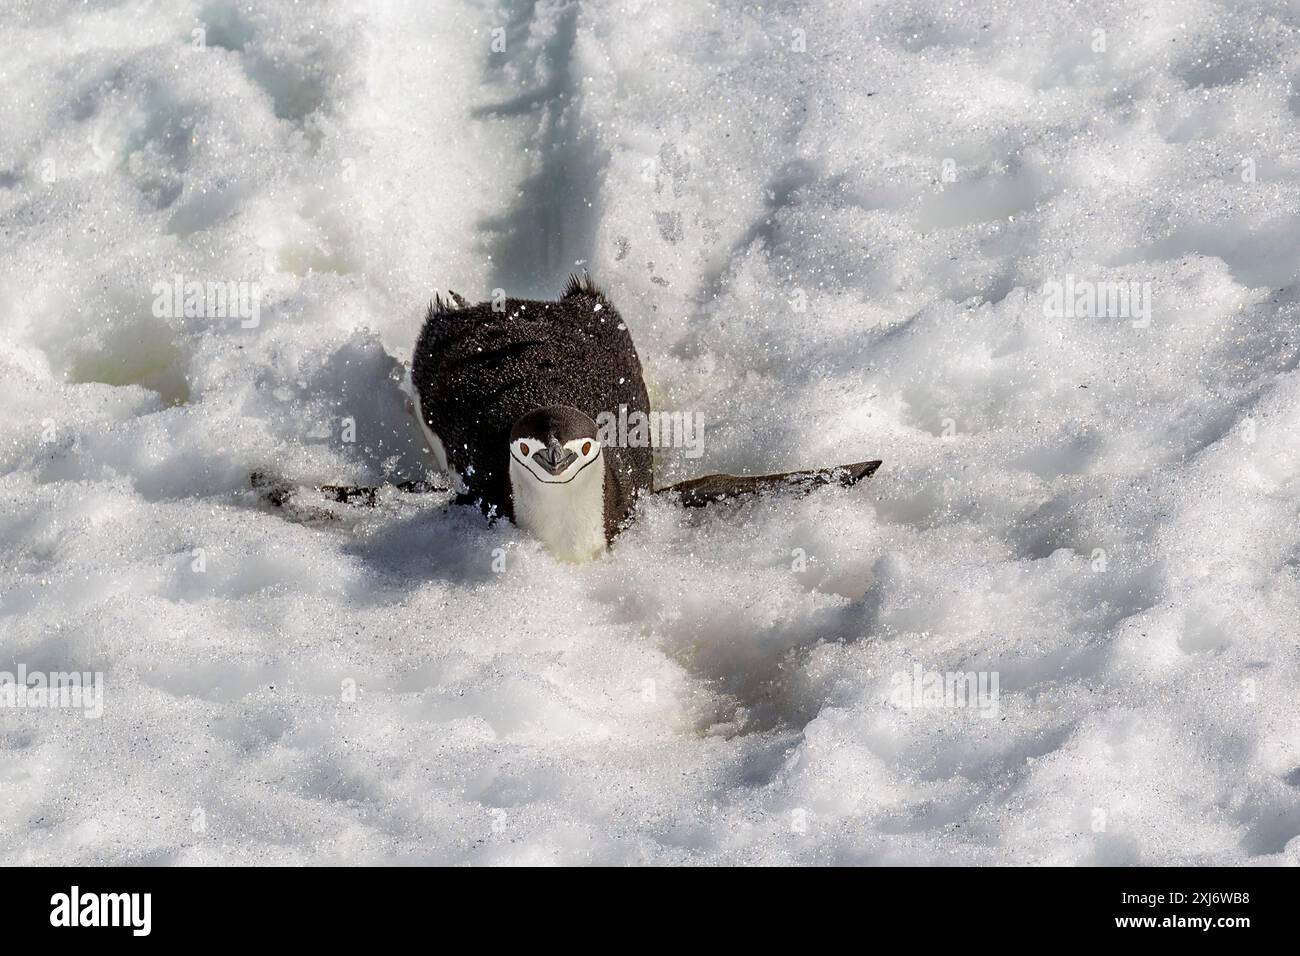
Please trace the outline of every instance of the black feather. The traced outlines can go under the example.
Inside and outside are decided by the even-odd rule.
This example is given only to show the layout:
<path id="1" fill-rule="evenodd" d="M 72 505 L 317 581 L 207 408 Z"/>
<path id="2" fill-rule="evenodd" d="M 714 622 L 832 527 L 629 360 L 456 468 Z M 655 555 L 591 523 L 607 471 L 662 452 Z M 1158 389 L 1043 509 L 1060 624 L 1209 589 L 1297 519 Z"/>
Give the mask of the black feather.
<path id="1" fill-rule="evenodd" d="M 602 291 L 592 281 L 589 274 L 585 272 L 580 276 L 576 273 L 570 273 L 568 282 L 561 296 L 562 300 L 578 297 L 590 297 L 598 299 L 604 304 L 608 301 Z"/>
<path id="2" fill-rule="evenodd" d="M 439 316 L 451 314 L 462 310 L 468 307 L 468 303 L 459 294 L 449 291 L 449 299 L 445 300 L 436 292 L 426 315 L 426 320 Z"/>

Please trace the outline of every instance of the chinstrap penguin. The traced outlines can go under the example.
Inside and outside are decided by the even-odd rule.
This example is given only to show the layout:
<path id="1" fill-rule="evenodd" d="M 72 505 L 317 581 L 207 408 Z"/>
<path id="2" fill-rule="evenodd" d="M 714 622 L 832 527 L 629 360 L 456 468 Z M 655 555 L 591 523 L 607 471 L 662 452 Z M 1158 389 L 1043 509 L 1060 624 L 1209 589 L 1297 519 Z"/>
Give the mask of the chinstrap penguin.
<path id="1" fill-rule="evenodd" d="M 472 305 L 454 292 L 449 303 L 435 296 L 416 344 L 411 368 L 417 414 L 437 463 L 462 489 L 461 501 L 476 504 L 488 517 L 506 517 L 538 538 L 557 556 L 578 562 L 603 552 L 632 515 L 639 494 L 673 494 L 687 507 L 785 487 L 800 493 L 833 481 L 848 486 L 875 473 L 879 460 L 821 470 L 762 476 L 711 475 L 656 490 L 653 484 L 653 449 L 602 444 L 596 422 L 602 412 L 651 412 L 641 364 L 626 323 L 606 296 L 586 278 L 574 275 L 558 301 L 506 299 Z"/>
<path id="2" fill-rule="evenodd" d="M 463 488 L 461 500 L 478 505 L 488 517 L 504 517 L 533 532 L 560 556 L 580 561 L 603 549 L 630 515 L 638 492 L 652 487 L 652 448 L 604 446 L 597 438 L 596 417 L 604 410 L 651 410 L 640 362 L 627 327 L 613 306 L 590 281 L 573 276 L 559 301 L 507 299 L 471 305 L 453 292 L 450 303 L 434 298 L 414 350 L 411 379 L 416 396 L 416 412 L 438 464 Z"/>

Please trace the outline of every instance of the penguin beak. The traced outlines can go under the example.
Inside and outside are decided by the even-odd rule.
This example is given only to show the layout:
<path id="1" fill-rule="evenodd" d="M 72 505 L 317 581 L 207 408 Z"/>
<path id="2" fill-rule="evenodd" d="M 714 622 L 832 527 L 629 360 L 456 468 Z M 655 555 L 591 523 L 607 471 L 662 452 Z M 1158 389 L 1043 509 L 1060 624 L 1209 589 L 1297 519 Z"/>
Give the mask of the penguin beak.
<path id="1" fill-rule="evenodd" d="M 532 456 L 547 472 L 553 475 L 559 475 L 578 456 L 572 451 L 565 448 L 555 439 L 551 438 L 546 448 L 540 450 Z"/>

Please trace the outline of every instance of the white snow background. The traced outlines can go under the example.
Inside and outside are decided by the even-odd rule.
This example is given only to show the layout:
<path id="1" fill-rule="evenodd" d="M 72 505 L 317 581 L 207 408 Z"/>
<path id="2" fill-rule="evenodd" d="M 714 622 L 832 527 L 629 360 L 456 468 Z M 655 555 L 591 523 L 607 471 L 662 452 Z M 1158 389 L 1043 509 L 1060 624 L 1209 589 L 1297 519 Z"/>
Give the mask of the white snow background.
<path id="1" fill-rule="evenodd" d="M 0 861 L 7 863 L 1300 863 L 1300 299 L 1300 6 L 1267 0 L 694 3 L 681 0 L 389 3 L 4 1 L 0 24 L 0 670 L 102 671 L 104 716 L 15 708 L 0 713 Z M 633 331 L 657 406 L 705 415 L 704 458 L 660 452 L 661 480 L 885 459 L 869 485 L 692 512 L 656 501 L 603 560 L 576 567 L 441 495 L 398 494 L 318 523 L 275 512 L 247 489 L 253 469 L 302 484 L 420 478 L 431 464 L 400 387 L 424 308 L 435 290 L 553 296 L 576 264 L 605 286 Z M 1152 319 L 1045 316 L 1043 287 L 1068 278 L 1151 283 Z M 153 314 L 154 285 L 185 280 L 257 282 L 261 321 Z M 915 668 L 999 675 L 998 713 L 902 704 L 893 691 Z"/>

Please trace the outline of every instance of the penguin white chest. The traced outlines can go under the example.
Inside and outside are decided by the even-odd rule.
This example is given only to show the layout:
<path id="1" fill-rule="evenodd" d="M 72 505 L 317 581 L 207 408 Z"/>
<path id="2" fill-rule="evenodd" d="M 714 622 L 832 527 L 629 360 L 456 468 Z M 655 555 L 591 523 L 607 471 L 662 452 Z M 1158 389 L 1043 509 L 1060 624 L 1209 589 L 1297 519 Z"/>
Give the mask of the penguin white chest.
<path id="1" fill-rule="evenodd" d="M 510 472 L 515 523 L 536 537 L 559 558 L 571 561 L 583 561 L 595 557 L 606 548 L 604 521 L 604 457 L 578 470 L 568 482 L 543 481 L 512 456 Z"/>

